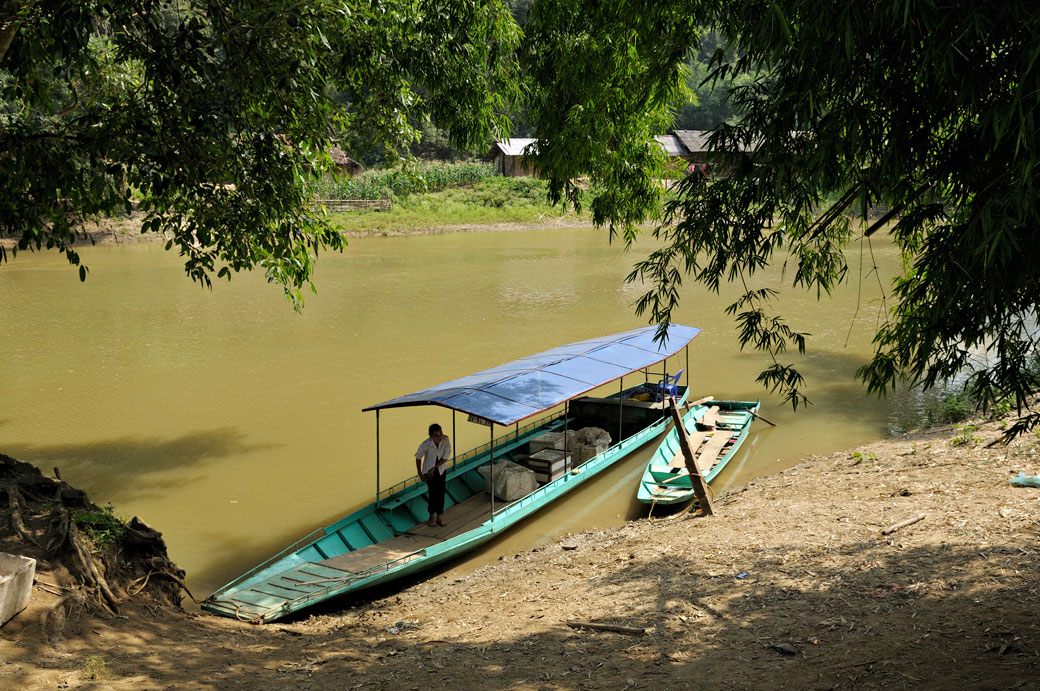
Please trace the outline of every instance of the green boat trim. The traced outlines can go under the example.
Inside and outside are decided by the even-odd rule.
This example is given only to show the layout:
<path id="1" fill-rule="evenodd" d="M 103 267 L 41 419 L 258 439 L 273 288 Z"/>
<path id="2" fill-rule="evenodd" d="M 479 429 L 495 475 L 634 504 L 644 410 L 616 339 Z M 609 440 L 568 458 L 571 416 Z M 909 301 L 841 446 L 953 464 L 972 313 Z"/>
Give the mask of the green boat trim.
<path id="1" fill-rule="evenodd" d="M 286 549 L 213 593 L 201 606 L 210 612 L 252 622 L 269 622 L 316 603 L 426 569 L 467 552 L 554 501 L 660 434 L 669 420 L 663 401 L 667 394 L 685 401 L 688 386 L 678 387 L 679 373 L 668 374 L 668 359 L 685 349 L 688 373 L 688 345 L 701 329 L 670 323 L 667 332 L 652 326 L 568 344 L 369 406 L 376 414 L 376 493 L 374 502 L 322 529 L 313 531 Z M 455 459 L 447 473 L 444 511 L 440 515 L 448 527 L 427 526 L 427 486 L 415 476 L 388 489 L 380 488 L 380 412 L 386 409 L 424 405 L 451 409 L 453 431 L 456 413 L 467 413 L 469 421 L 490 427 L 489 442 Z M 504 504 L 485 488 L 495 487 L 495 469 L 503 459 L 525 462 L 529 469 L 520 473 L 527 492 Z M 597 428 L 576 450 L 579 456 L 572 464 L 570 429 Z M 587 394 L 611 382 L 620 382 L 617 394 L 593 399 Z M 625 389 L 624 377 L 641 372 L 644 384 Z M 617 431 L 617 442 L 603 449 L 605 430 Z M 651 367 L 663 364 L 660 381 L 650 382 Z M 564 453 L 540 454 L 546 445 L 555 449 L 562 443 Z M 496 425 L 512 432 L 496 438 Z M 528 446 L 540 435 L 538 449 Z"/>
<path id="2" fill-rule="evenodd" d="M 708 486 L 736 454 L 747 437 L 761 401 L 746 401 L 712 400 L 692 407 L 682 418 L 698 455 L 697 464 Z M 684 503 L 694 498 L 694 490 L 681 452 L 677 430 L 673 427 L 661 442 L 644 471 L 637 490 L 637 499 L 642 503 L 667 505 Z M 718 431 L 701 431 L 702 422 L 713 408 L 717 408 L 718 419 L 711 426 Z M 728 436 L 723 444 L 723 434 Z"/>
<path id="3" fill-rule="evenodd" d="M 426 487 L 416 476 L 379 493 L 377 500 L 323 529 L 314 531 L 215 592 L 201 604 L 205 611 L 256 623 L 270 622 L 327 599 L 404 577 L 462 555 L 505 531 L 635 451 L 663 432 L 670 418 L 663 404 L 629 399 L 636 392 L 648 390 L 645 384 L 625 389 L 607 398 L 582 397 L 568 402 L 565 409 L 539 419 L 457 457 L 448 472 L 445 516 L 448 528 L 431 528 L 425 525 Z M 621 423 L 623 438 L 587 461 L 568 467 L 561 476 L 546 482 L 519 500 L 493 503 L 478 469 L 495 461 L 517 459 L 530 441 L 546 432 L 594 425 L 608 429 Z M 687 399 L 688 387 L 676 387 L 681 403 Z"/>

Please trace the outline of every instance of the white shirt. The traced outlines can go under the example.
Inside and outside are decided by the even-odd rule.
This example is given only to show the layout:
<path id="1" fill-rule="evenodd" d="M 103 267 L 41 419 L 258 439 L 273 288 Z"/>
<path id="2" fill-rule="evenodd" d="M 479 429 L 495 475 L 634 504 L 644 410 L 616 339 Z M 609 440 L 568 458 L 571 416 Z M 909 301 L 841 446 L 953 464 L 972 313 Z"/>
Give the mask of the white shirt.
<path id="1" fill-rule="evenodd" d="M 415 459 L 423 459 L 422 468 L 422 472 L 425 474 L 434 468 L 438 460 L 446 460 L 450 458 L 452 454 L 449 438 L 444 435 L 439 446 L 434 443 L 433 439 L 429 437 L 422 442 L 415 454 Z M 446 473 L 446 466 L 441 466 L 439 473 Z"/>

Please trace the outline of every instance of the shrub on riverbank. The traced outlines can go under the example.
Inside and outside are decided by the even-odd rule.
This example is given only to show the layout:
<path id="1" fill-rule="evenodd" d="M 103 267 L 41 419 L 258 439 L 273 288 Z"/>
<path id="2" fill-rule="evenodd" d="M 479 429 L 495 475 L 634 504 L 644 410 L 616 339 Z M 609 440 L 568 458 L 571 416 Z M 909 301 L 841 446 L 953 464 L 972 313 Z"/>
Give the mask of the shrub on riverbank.
<path id="1" fill-rule="evenodd" d="M 318 198 L 331 200 L 346 199 L 368 199 L 403 198 L 417 193 L 432 192 L 480 182 L 499 176 L 497 170 L 492 164 L 479 162 L 465 163 L 425 163 L 407 171 L 398 169 L 369 171 L 355 177 L 336 180 L 330 177 L 316 184 L 315 193 Z"/>
<path id="2" fill-rule="evenodd" d="M 411 195 L 399 200 L 391 211 L 356 211 L 334 214 L 334 221 L 347 232 L 357 234 L 420 231 L 446 226 L 471 225 L 490 225 L 506 223 L 536 224 L 566 216 L 579 220 L 582 216 L 565 213 L 561 207 L 554 207 L 547 203 L 545 182 L 534 178 L 509 178 L 497 176 L 463 187 L 452 187 L 439 192 Z"/>

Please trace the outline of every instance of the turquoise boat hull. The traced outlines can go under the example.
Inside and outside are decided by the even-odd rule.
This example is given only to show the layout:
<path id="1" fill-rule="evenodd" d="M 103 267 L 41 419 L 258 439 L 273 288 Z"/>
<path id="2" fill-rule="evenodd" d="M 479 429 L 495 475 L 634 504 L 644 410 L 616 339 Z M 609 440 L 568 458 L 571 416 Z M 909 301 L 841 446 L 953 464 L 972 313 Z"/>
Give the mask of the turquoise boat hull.
<path id="1" fill-rule="evenodd" d="M 426 485 L 415 476 L 381 493 L 378 500 L 322 529 L 318 529 L 215 592 L 201 604 L 204 611 L 257 623 L 269 622 L 331 598 L 392 581 L 432 567 L 473 550 L 569 492 L 661 434 L 670 418 L 661 405 L 625 399 L 634 389 L 603 399 L 579 398 L 569 403 L 567 421 L 561 411 L 518 429 L 490 443 L 459 456 L 447 474 L 446 512 L 448 528 L 426 528 Z M 525 450 L 529 442 L 545 432 L 589 426 L 616 430 L 623 423 L 621 441 L 511 503 L 495 502 L 493 513 L 491 497 L 484 490 L 484 479 L 477 469 L 494 461 L 513 458 Z M 685 402 L 687 391 L 681 386 L 680 399 Z"/>
<path id="2" fill-rule="evenodd" d="M 664 438 L 645 469 L 638 486 L 637 499 L 641 502 L 653 505 L 667 505 L 684 503 L 694 498 L 694 492 L 688 471 L 682 461 L 677 429 L 672 428 Z M 700 449 L 707 449 L 707 442 L 715 432 L 699 432 L 701 422 L 711 407 L 717 406 L 721 417 L 717 429 L 732 434 L 729 442 L 718 450 L 718 454 L 706 462 L 707 468 L 698 465 L 708 486 L 735 455 L 747 437 L 752 423 L 760 405 L 760 401 L 712 401 L 692 407 L 682 418 L 689 435 L 700 435 L 705 443 Z"/>

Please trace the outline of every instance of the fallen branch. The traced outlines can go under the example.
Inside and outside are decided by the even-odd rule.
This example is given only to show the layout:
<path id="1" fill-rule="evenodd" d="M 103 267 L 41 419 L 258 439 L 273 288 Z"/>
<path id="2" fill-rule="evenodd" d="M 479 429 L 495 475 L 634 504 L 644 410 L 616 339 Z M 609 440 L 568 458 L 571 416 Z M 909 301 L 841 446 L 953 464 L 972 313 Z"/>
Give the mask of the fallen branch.
<path id="1" fill-rule="evenodd" d="M 592 622 L 588 622 L 573 620 L 569 620 L 565 623 L 570 627 L 575 628 L 583 628 L 607 631 L 631 635 L 644 635 L 648 632 L 645 628 Z"/>
<path id="2" fill-rule="evenodd" d="M 46 592 L 51 594 L 60 596 L 64 594 L 63 589 L 59 586 L 55 586 L 45 582 L 40 581 L 36 581 L 36 587 Z"/>
<path id="3" fill-rule="evenodd" d="M 904 527 L 906 527 L 922 520 L 926 517 L 926 514 L 920 514 L 914 517 L 895 524 L 881 531 L 881 535 L 888 535 Z"/>

